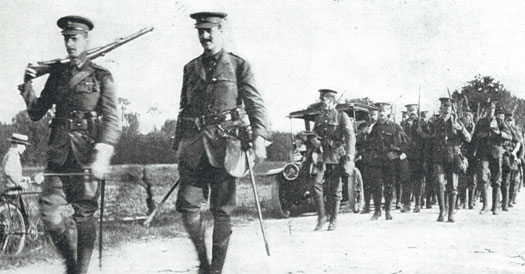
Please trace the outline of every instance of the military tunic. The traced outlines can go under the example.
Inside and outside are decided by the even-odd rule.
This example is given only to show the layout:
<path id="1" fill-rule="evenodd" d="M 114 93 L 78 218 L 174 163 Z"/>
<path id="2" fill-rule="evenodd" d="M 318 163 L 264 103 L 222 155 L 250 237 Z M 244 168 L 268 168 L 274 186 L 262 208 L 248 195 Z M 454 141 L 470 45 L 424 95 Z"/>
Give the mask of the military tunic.
<path id="1" fill-rule="evenodd" d="M 496 117 L 491 118 L 487 117 L 479 120 L 476 125 L 473 140 L 474 144 L 476 147 L 475 152 L 478 163 L 478 182 L 483 184 L 487 187 L 490 182 L 493 187 L 499 187 L 502 180 L 502 163 L 503 149 L 502 145 L 505 140 L 512 140 L 511 132 L 502 120 Z M 501 133 L 499 134 L 494 133 L 493 130 L 497 130 Z"/>
<path id="2" fill-rule="evenodd" d="M 383 187 L 388 211 L 393 197 L 393 189 L 396 178 L 396 160 L 398 161 L 400 155 L 405 152 L 406 136 L 401 126 L 391 121 L 387 120 L 382 122 L 378 121 L 370 132 L 367 144 L 367 149 L 371 154 L 369 163 L 372 180 L 371 184 L 374 194 L 374 202 L 377 211 L 381 201 Z"/>
<path id="3" fill-rule="evenodd" d="M 436 182 L 436 192 L 440 193 L 445 191 L 445 187 L 449 194 L 453 195 L 457 195 L 458 187 L 458 174 L 462 171 L 460 166 L 464 163 L 464 157 L 461 152 L 462 141 L 471 142 L 471 135 L 466 129 L 460 121 L 455 122 L 461 126 L 461 131 L 453 127 L 452 118 L 445 120 L 441 117 L 432 122 L 431 135 L 431 145 L 432 169 L 434 174 L 434 178 Z"/>
<path id="4" fill-rule="evenodd" d="M 47 172 L 56 173 L 81 172 L 92 163 L 94 154 L 94 147 L 97 142 L 115 146 L 121 133 L 119 122 L 115 89 L 111 73 L 106 69 L 87 60 L 77 67 L 71 64 L 59 64 L 53 65 L 50 75 L 39 98 L 31 98 L 28 104 L 28 112 L 31 119 L 36 122 L 43 117 L 52 106 L 56 105 L 56 113 L 50 126 L 51 131 L 47 156 Z M 49 231 L 60 231 L 64 229 L 63 207 L 68 204 L 72 205 L 75 212 L 73 217 L 77 222 L 92 221 L 93 215 L 98 207 L 97 199 L 99 194 L 98 183 L 86 177 L 47 177 L 42 186 L 43 192 L 40 198 L 40 207 L 43 220 Z"/>
<path id="5" fill-rule="evenodd" d="M 177 200 L 177 210 L 181 212 L 189 212 L 196 213 L 200 211 L 201 202 L 209 185 L 211 189 L 211 210 L 219 214 L 229 216 L 235 205 L 236 177 L 240 175 L 234 173 L 239 170 L 238 164 L 244 167 L 246 161 L 238 139 L 224 133 L 222 126 L 236 119 L 242 120 L 244 117 L 235 117 L 234 111 L 239 108 L 241 113 L 245 112 L 253 131 L 253 135 L 269 139 L 269 133 L 266 118 L 266 109 L 261 95 L 256 88 L 254 77 L 248 62 L 234 54 L 222 50 L 213 56 L 201 55 L 184 66 L 183 83 L 180 100 L 180 113 L 179 118 L 181 125 L 177 130 L 173 149 L 177 151 L 181 184 Z M 218 121 L 212 120 L 216 116 Z"/>
<path id="6" fill-rule="evenodd" d="M 342 192 L 341 177 L 346 173 L 353 174 L 353 170 L 346 170 L 345 163 L 349 161 L 354 161 L 355 155 L 355 146 L 356 140 L 353 125 L 348 115 L 344 112 L 339 112 L 335 109 L 324 111 L 316 118 L 313 130 L 320 138 L 321 142 L 319 163 L 315 165 L 320 167 L 319 171 L 315 176 L 315 183 L 314 190 L 318 196 L 323 197 L 323 183 L 326 183 L 328 191 L 328 199 L 330 203 L 339 202 L 342 198 Z"/>

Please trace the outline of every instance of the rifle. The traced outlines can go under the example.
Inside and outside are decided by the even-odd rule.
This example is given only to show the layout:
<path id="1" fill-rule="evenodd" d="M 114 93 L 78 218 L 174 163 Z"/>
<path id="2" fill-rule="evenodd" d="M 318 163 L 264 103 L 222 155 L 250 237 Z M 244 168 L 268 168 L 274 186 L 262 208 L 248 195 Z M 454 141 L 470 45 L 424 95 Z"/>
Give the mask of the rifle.
<path id="1" fill-rule="evenodd" d="M 154 27 L 150 27 L 148 28 L 144 28 L 135 33 L 123 38 L 119 38 L 115 41 L 104 46 L 94 48 L 87 51 L 87 59 L 93 60 L 104 55 L 109 52 L 133 40 L 134 40 L 147 33 L 153 31 Z M 50 73 L 53 66 L 57 64 L 67 64 L 72 60 L 68 57 L 64 58 L 53 59 L 48 61 L 43 61 L 37 62 L 36 66 L 29 64 L 28 67 L 34 69 L 36 72 L 36 78 L 46 74 Z M 32 80 L 24 77 L 24 84 L 19 85 L 18 88 L 22 93 L 25 85 Z"/>

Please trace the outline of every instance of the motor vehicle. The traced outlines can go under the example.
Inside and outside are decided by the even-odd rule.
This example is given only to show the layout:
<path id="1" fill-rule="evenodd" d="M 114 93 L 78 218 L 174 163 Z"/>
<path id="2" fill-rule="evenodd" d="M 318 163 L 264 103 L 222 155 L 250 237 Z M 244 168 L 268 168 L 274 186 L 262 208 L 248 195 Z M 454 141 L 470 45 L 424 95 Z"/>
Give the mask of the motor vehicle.
<path id="1" fill-rule="evenodd" d="M 308 153 L 311 146 L 308 140 L 309 136 L 316 135 L 311 131 L 314 124 L 316 117 L 321 113 L 320 102 L 309 105 L 306 109 L 289 112 L 288 119 L 299 119 L 304 121 L 304 130 L 293 136 L 293 148 L 291 152 L 289 161 L 282 167 L 267 171 L 264 176 L 272 176 L 272 208 L 275 216 L 281 218 L 285 218 L 315 211 L 315 205 L 311 191 L 313 180 L 310 170 L 309 157 Z M 348 206 L 352 212 L 358 213 L 361 209 L 363 198 L 363 189 L 361 175 L 357 168 L 357 172 L 348 176 L 342 177 L 343 187 L 343 201 L 342 206 Z M 347 100 L 337 104 L 336 109 L 347 113 L 351 119 L 357 134 L 361 124 L 365 123 L 368 119 L 368 113 L 369 107 L 374 104 L 367 98 Z"/>

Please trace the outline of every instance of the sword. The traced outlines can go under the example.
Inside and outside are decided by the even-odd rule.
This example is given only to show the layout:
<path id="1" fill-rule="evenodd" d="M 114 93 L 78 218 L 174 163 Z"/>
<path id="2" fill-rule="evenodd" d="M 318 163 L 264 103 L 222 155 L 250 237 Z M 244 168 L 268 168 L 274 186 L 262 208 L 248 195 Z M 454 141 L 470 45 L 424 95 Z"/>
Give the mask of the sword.
<path id="1" fill-rule="evenodd" d="M 144 222 L 143 224 L 147 227 L 149 227 L 152 220 L 156 214 L 159 209 L 169 197 L 179 184 L 180 182 L 180 178 L 170 189 L 165 195 L 161 201 L 153 211 L 153 212 L 150 213 L 147 218 Z"/>
<path id="2" fill-rule="evenodd" d="M 265 232 L 263 224 L 263 220 L 261 210 L 259 199 L 256 186 L 253 170 L 253 168 L 249 158 L 248 151 L 249 150 L 244 150 L 246 160 L 249 168 L 250 177 L 254 194 L 255 201 L 258 214 L 259 221 L 265 245 L 267 255 L 270 256 L 269 244 L 268 243 Z"/>

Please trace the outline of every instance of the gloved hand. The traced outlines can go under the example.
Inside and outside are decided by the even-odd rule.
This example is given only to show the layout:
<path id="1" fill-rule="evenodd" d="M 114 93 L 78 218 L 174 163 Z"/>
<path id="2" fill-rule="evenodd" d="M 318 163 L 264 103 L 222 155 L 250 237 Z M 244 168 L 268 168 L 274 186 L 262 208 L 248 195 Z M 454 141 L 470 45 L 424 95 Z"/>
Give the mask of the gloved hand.
<path id="1" fill-rule="evenodd" d="M 399 155 L 400 160 L 403 160 L 407 158 L 407 155 L 405 153 L 401 153 L 400 157 Z"/>
<path id="2" fill-rule="evenodd" d="M 97 143 L 95 146 L 95 159 L 91 167 L 91 171 L 93 176 L 98 179 L 102 179 L 108 173 L 110 164 L 110 160 L 113 154 L 114 149 L 113 146 L 103 143 Z"/>
<path id="3" fill-rule="evenodd" d="M 254 139 L 253 144 L 253 150 L 256 157 L 256 161 L 257 163 L 261 163 L 265 161 L 266 157 L 267 159 L 266 152 L 265 140 L 262 136 L 258 136 Z"/>
<path id="4" fill-rule="evenodd" d="M 41 171 L 40 173 L 36 174 L 34 178 L 34 182 L 39 185 L 40 184 L 44 181 L 44 175 Z"/>

